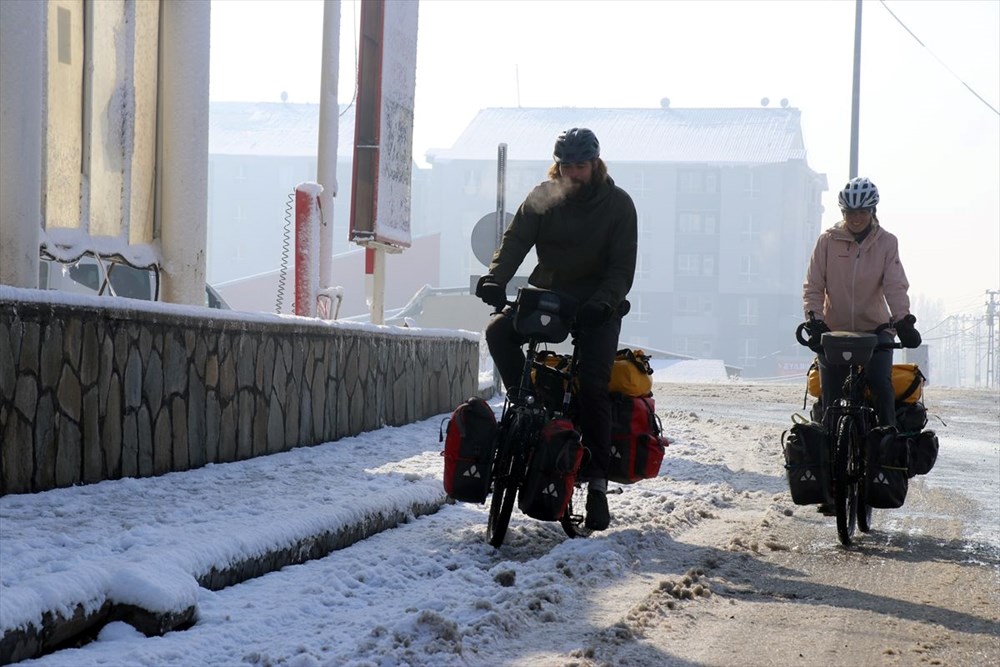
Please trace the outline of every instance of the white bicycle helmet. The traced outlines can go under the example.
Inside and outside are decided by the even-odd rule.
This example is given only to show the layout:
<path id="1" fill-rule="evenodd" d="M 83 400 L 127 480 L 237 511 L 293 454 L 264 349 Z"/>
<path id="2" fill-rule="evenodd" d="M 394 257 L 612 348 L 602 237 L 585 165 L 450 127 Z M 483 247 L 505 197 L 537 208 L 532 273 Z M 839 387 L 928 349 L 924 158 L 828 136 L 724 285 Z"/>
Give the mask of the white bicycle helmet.
<path id="1" fill-rule="evenodd" d="M 850 210 L 875 208 L 879 201 L 879 195 L 878 190 L 874 183 L 867 177 L 855 177 L 848 182 L 839 194 L 838 199 L 840 208 Z"/>

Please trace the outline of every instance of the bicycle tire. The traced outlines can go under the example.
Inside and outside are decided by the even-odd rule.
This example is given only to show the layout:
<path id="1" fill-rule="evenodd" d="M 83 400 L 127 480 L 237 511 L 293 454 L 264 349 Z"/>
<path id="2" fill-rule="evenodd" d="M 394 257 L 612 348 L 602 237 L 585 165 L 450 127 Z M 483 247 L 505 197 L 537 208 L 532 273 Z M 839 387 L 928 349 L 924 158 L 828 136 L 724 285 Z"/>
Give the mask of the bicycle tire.
<path id="1" fill-rule="evenodd" d="M 512 514 L 520 477 L 523 471 L 519 474 L 517 469 L 521 464 L 521 457 L 517 455 L 517 440 L 520 430 L 520 420 L 514 415 L 504 433 L 500 444 L 494 469 L 493 489 L 488 516 L 487 529 L 487 542 L 495 548 L 499 548 L 504 542 Z"/>
<path id="2" fill-rule="evenodd" d="M 851 545 L 857 522 L 858 484 L 857 471 L 858 465 L 857 456 L 860 449 L 858 443 L 859 436 L 855 418 L 851 415 L 843 415 L 839 420 L 837 425 L 834 462 L 834 500 L 838 538 L 845 547 Z"/>
<path id="3" fill-rule="evenodd" d="M 586 508 L 587 486 L 583 484 L 577 484 L 564 514 L 560 519 L 560 523 L 566 535 L 572 538 L 584 538 L 588 537 L 592 534 L 593 530 L 585 526 L 585 512 L 574 512 L 573 506 Z"/>

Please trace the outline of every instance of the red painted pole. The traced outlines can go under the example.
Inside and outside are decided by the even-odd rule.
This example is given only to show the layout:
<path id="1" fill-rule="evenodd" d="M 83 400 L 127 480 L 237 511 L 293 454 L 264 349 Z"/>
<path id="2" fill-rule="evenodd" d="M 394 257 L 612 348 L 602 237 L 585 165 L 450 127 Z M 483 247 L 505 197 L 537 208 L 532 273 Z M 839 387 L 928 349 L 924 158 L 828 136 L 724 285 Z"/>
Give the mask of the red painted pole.
<path id="1" fill-rule="evenodd" d="M 295 294 L 294 313 L 300 316 L 315 317 L 319 287 L 320 260 L 318 256 L 319 252 L 320 220 L 319 196 L 323 188 L 317 183 L 308 182 L 299 184 L 295 191 L 296 220 L 295 227 Z"/>

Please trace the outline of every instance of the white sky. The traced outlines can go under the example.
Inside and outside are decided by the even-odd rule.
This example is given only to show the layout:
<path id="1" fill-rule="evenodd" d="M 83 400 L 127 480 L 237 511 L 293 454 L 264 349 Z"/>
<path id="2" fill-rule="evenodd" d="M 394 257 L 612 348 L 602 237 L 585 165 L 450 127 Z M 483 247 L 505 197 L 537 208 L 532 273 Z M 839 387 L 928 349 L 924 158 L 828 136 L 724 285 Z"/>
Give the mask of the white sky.
<path id="1" fill-rule="evenodd" d="M 196 576 L 357 523 L 377 513 L 444 499 L 438 430 L 444 415 L 401 427 L 383 429 L 319 446 L 152 478 L 115 480 L 40 493 L 0 496 L 0 635 L 53 609 L 68 611 L 81 602 L 91 611 L 107 600 L 175 613 L 197 605 L 197 623 L 190 629 L 148 639 L 122 622 L 104 627 L 97 642 L 23 663 L 24 667 L 226 666 L 353 667 L 420 665 L 426 667 L 566 664 L 566 660 L 546 662 L 533 658 L 596 645 L 610 664 L 666 664 L 672 647 L 658 646 L 641 636 L 618 641 L 620 600 L 640 600 L 664 581 L 676 581 L 705 559 L 705 549 L 684 539 L 684 531 L 728 508 L 772 506 L 774 512 L 792 511 L 792 522 L 822 521 L 811 507 L 795 508 L 788 496 L 778 435 L 798 405 L 773 401 L 747 408 L 747 384 L 713 383 L 713 412 L 660 403 L 657 407 L 670 443 L 659 476 L 608 496 L 614 522 L 607 532 L 585 539 L 568 540 L 557 523 L 534 521 L 515 511 L 505 545 L 497 551 L 485 543 L 486 505 L 457 503 L 319 559 L 215 592 L 199 588 Z M 997 550 L 998 444 L 989 402 L 981 399 L 959 419 L 936 429 L 943 442 L 932 474 L 912 479 L 905 509 L 876 513 L 876 525 L 899 531 L 900 512 L 927 512 L 920 500 L 934 487 L 956 491 L 976 505 L 955 504 L 967 532 L 963 558 Z M 833 523 L 827 518 L 829 542 L 770 547 L 808 549 L 830 558 L 840 552 Z M 742 554 L 733 549 L 719 551 L 720 571 L 740 571 Z M 964 395 L 936 394 L 931 388 L 928 409 Z M 733 604 L 722 594 L 697 604 Z"/>
<path id="2" fill-rule="evenodd" d="M 801 110 L 809 166 L 828 175 L 830 190 L 824 197 L 827 225 L 837 221 L 836 192 L 847 179 L 849 166 L 855 3 L 848 0 L 772 1 L 494 1 L 420 0 L 413 156 L 420 161 L 428 148 L 450 146 L 481 108 L 502 106 L 657 107 L 664 96 L 676 107 L 755 107 L 767 96 L 775 106 L 784 97 Z M 881 190 L 880 220 L 898 237 L 913 296 L 947 299 L 945 313 L 983 313 L 986 289 L 1000 289 L 1000 116 L 972 94 L 966 84 L 996 109 L 1000 109 L 1000 3 L 996 0 L 868 0 L 864 3 L 859 172 L 872 178 Z M 212 100 L 278 101 L 283 90 L 292 102 L 319 102 L 322 1 L 212 0 Z M 357 2 L 343 1 L 339 100 L 345 104 L 353 99 Z M 927 47 L 922 46 L 886 11 L 887 6 Z M 604 154 L 613 176 L 615 155 Z"/>

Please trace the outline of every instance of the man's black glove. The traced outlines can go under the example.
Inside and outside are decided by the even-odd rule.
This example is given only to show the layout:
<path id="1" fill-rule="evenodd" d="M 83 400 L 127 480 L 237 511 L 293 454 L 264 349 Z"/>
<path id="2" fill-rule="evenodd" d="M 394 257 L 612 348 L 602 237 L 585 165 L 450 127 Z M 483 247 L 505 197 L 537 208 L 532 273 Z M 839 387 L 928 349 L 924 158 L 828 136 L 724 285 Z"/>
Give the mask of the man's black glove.
<path id="1" fill-rule="evenodd" d="M 922 342 L 921 334 L 916 330 L 915 325 L 916 319 L 914 315 L 908 314 L 895 325 L 897 337 L 904 348 L 916 348 L 920 346 Z"/>
<path id="2" fill-rule="evenodd" d="M 822 347 L 821 338 L 823 333 L 830 332 L 830 329 L 823 320 L 818 320 L 814 319 L 809 322 L 806 330 L 809 334 L 808 345 L 811 350 L 817 354 L 822 351 Z"/>
<path id="3" fill-rule="evenodd" d="M 612 314 L 613 309 L 608 303 L 601 301 L 587 301 L 577 310 L 576 317 L 576 323 L 579 328 L 591 328 L 602 324 L 609 320 Z"/>
<path id="4" fill-rule="evenodd" d="M 480 277 L 477 283 L 475 291 L 475 295 L 487 304 L 498 310 L 502 309 L 507 303 L 505 287 L 499 284 L 492 275 L 487 274 Z"/>

